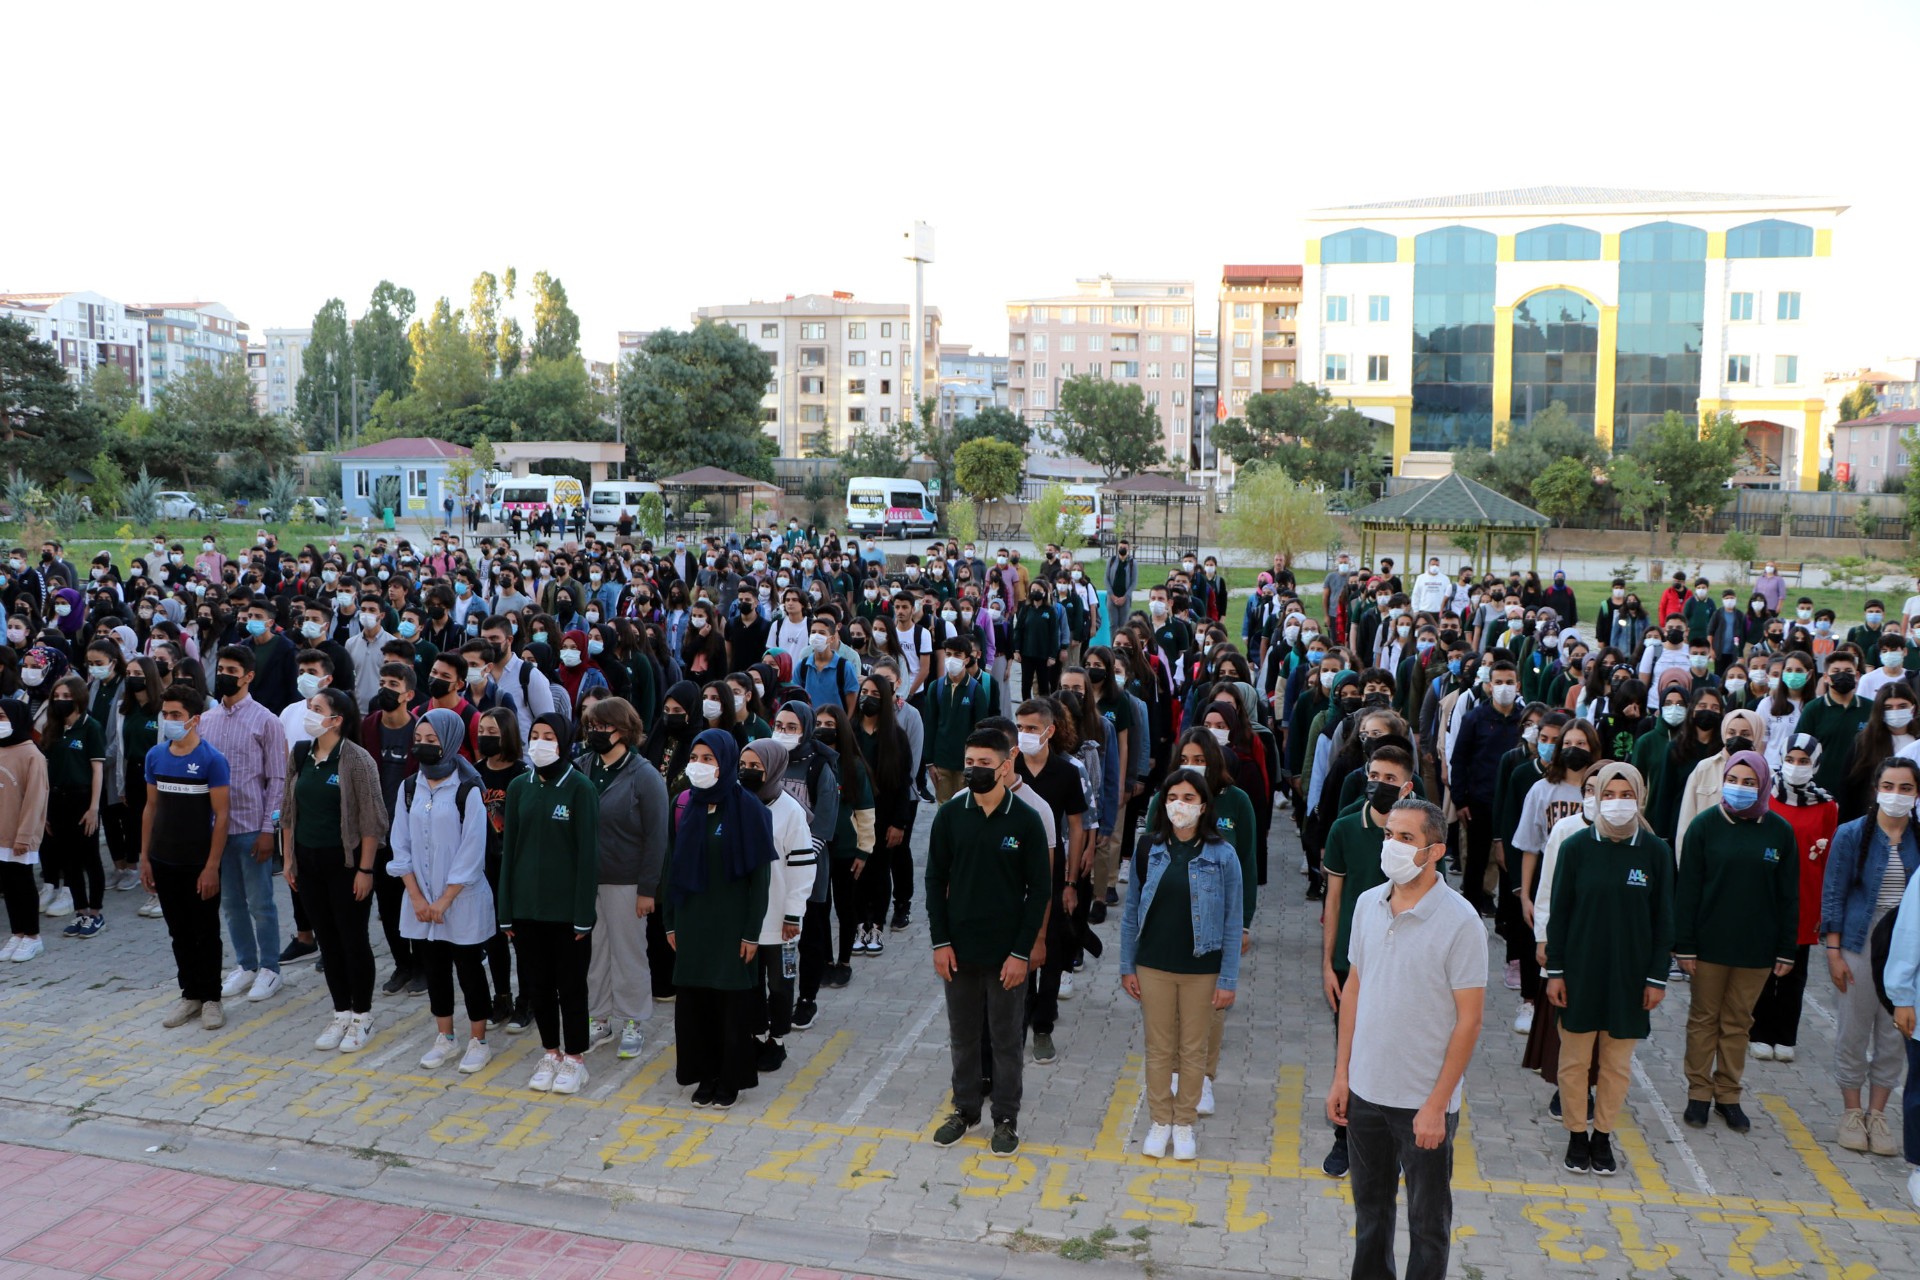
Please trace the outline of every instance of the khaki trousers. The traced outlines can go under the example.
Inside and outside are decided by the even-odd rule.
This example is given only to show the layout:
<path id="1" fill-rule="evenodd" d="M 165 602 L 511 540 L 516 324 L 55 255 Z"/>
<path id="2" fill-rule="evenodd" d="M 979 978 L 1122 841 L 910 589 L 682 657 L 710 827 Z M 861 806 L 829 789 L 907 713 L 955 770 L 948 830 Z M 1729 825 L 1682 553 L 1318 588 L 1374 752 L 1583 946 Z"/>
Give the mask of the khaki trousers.
<path id="1" fill-rule="evenodd" d="M 1617 1039 L 1604 1032 L 1571 1032 L 1561 1025 L 1558 1076 L 1564 1126 L 1572 1133 L 1587 1132 L 1587 1087 L 1593 1079 L 1593 1057 L 1598 1054 L 1598 1076 L 1592 1127 L 1601 1133 L 1610 1134 L 1628 1090 L 1632 1058 L 1637 1041 Z"/>
<path id="2" fill-rule="evenodd" d="M 938 804 L 943 804 L 964 786 L 964 771 L 932 767 L 932 771 L 935 797 Z"/>
<path id="3" fill-rule="evenodd" d="M 1145 1024 L 1145 1071 L 1151 1123 L 1192 1126 L 1196 1121 L 1213 1018 L 1212 995 L 1218 985 L 1218 974 L 1179 974 L 1139 966 L 1136 971 L 1141 988 L 1141 1002 Z M 1177 1097 L 1172 1088 L 1172 1075 L 1180 1074 L 1180 1089 Z"/>
<path id="4" fill-rule="evenodd" d="M 1117 829 L 1120 822 L 1116 821 L 1114 830 L 1103 832 L 1098 842 L 1092 869 L 1092 879 L 1097 900 L 1104 901 L 1104 896 L 1109 888 L 1117 886 L 1117 875 L 1121 852 L 1121 837 Z"/>
<path id="5" fill-rule="evenodd" d="M 1206 1077 L 1217 1081 L 1219 1063 L 1228 1011 L 1227 1009 L 1214 1009 L 1212 1013 L 1208 1038 L 1206 1060 Z"/>
<path id="6" fill-rule="evenodd" d="M 1731 1104 L 1740 1102 L 1753 1010 L 1771 972 L 1769 968 L 1739 968 L 1699 961 L 1690 984 L 1690 1010 L 1687 1025 L 1684 1070 L 1687 1079 L 1689 1100 Z M 1563 1115 L 1568 1102 L 1563 1090 Z"/>

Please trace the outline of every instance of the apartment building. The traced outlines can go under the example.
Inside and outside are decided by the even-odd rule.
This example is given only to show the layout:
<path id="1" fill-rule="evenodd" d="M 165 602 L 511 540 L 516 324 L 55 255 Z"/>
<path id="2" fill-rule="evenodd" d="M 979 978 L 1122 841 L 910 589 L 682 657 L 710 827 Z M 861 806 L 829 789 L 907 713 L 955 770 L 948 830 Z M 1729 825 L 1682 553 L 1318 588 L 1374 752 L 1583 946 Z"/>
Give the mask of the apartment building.
<path id="1" fill-rule="evenodd" d="M 244 359 L 248 342 L 247 326 L 223 305 L 215 302 L 192 301 L 128 304 L 128 314 L 144 321 L 151 382 L 156 392 L 171 378 L 182 374 L 191 363 Z"/>
<path id="2" fill-rule="evenodd" d="M 1009 328 L 1009 407 L 1037 427 L 1049 422 L 1057 406 L 1059 387 L 1068 379 L 1086 373 L 1140 386 L 1162 422 L 1164 447 L 1176 458 L 1188 456 L 1194 329 L 1194 282 L 1168 279 L 1118 279 L 1106 274 L 1076 280 L 1074 293 L 1012 300 L 1007 305 Z"/>
<path id="3" fill-rule="evenodd" d="M 91 291 L 0 294 L 0 315 L 26 324 L 35 339 L 52 347 L 74 383 L 84 383 L 96 367 L 106 364 L 119 365 L 142 405 L 151 408 L 153 387 L 150 376 L 147 350 L 148 330 L 145 321 L 125 304 Z"/>
<path id="4" fill-rule="evenodd" d="M 943 343 L 940 348 L 939 361 L 938 416 L 942 426 L 951 427 L 956 423 L 976 416 L 985 408 L 993 406 L 1004 408 L 1008 405 L 1008 357 L 985 355 L 972 352 L 968 344 Z"/>
<path id="5" fill-rule="evenodd" d="M 787 296 L 780 301 L 704 306 L 692 313 L 695 324 L 710 320 L 730 326 L 766 353 L 774 368 L 762 404 L 764 431 L 778 443 L 780 457 L 818 456 L 844 447 L 853 434 L 911 419 L 912 371 L 917 352 L 925 395 L 935 391 L 939 357 L 940 310 L 927 306 L 919 343 L 912 341 L 912 304 L 864 302 L 845 292 Z"/>
<path id="6" fill-rule="evenodd" d="M 302 376 L 304 351 L 311 342 L 311 328 L 276 328 L 263 331 L 264 341 L 247 343 L 247 368 L 253 387 L 253 397 L 256 410 L 264 415 L 291 416 L 297 408 L 297 386 Z"/>
<path id="7" fill-rule="evenodd" d="M 1295 384 L 1299 313 L 1303 280 L 1303 266 L 1276 264 L 1229 265 L 1223 268 L 1219 293 L 1220 387 L 1226 417 L 1240 416 L 1251 394 L 1283 390 Z"/>

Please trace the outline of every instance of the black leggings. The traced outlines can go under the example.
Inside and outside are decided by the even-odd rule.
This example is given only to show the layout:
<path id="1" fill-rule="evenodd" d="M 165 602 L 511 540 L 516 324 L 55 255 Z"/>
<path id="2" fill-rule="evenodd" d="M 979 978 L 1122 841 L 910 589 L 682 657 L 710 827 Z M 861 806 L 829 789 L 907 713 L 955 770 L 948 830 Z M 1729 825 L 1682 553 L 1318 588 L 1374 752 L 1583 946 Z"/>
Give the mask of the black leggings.
<path id="1" fill-rule="evenodd" d="M 884 831 L 877 833 L 876 838 L 880 845 L 868 860 L 856 883 L 859 908 L 859 924 L 884 929 L 887 922 L 890 903 L 890 865 L 894 851 L 884 847 Z M 907 844 L 907 838 L 903 836 L 902 845 Z"/>
<path id="2" fill-rule="evenodd" d="M 28 863 L 0 862 L 0 892 L 4 897 L 8 916 L 10 933 L 17 936 L 38 937 L 40 930 L 40 917 L 37 891 L 34 884 L 33 869 Z"/>
<path id="3" fill-rule="evenodd" d="M 415 940 L 414 949 L 424 967 L 427 983 L 430 1012 L 437 1018 L 450 1017 L 454 1014 L 454 979 L 456 971 L 469 1022 L 485 1025 L 491 1013 L 491 998 L 483 956 L 484 944 L 457 945 L 443 940 Z"/>
<path id="4" fill-rule="evenodd" d="M 91 791 L 62 789 L 50 793 L 47 810 L 48 825 L 41 848 L 42 861 L 52 860 L 61 870 L 61 882 L 72 891 L 75 910 L 95 912 L 100 910 L 104 885 L 98 829 L 90 835 L 82 828 L 82 818 L 88 807 Z"/>
<path id="5" fill-rule="evenodd" d="M 1061 669 L 1058 663 L 1048 664 L 1044 658 L 1028 659 L 1023 656 L 1020 660 L 1022 695 L 1023 701 L 1033 698 L 1035 685 L 1039 687 L 1039 696 L 1044 698 L 1057 691 Z"/>
<path id="6" fill-rule="evenodd" d="M 483 945 L 492 981 L 492 989 L 497 996 L 511 998 L 512 986 L 512 965 L 511 946 L 504 934 L 497 930 Z M 499 888 L 500 855 L 497 850 L 488 852 L 485 859 L 485 877 L 497 900 Z"/>
<path id="7" fill-rule="evenodd" d="M 662 1002 L 673 999 L 676 989 L 673 982 L 674 949 L 667 940 L 662 911 L 656 910 L 646 917 L 646 943 L 650 982 L 654 999 Z M 523 969 L 522 980 L 523 996 L 526 982 Z"/>
<path id="8" fill-rule="evenodd" d="M 368 920 L 373 896 L 358 901 L 354 897 L 355 872 L 342 848 L 316 848 L 296 844 L 297 877 L 303 891 L 302 898 L 325 965 L 325 976 L 335 1012 L 370 1013 L 375 974 L 374 960 L 368 934 Z"/>
<path id="9" fill-rule="evenodd" d="M 799 948 L 798 999 L 811 1001 L 817 998 L 826 967 L 831 961 L 831 909 L 828 903 L 809 900 L 805 910 Z"/>
<path id="10" fill-rule="evenodd" d="M 909 803 L 904 837 L 898 845 L 887 851 L 893 904 L 897 909 L 906 910 L 911 904 L 915 877 L 911 841 L 920 802 L 916 799 Z"/>
<path id="11" fill-rule="evenodd" d="M 831 905 L 839 927 L 838 945 L 833 951 L 836 965 L 844 966 L 850 963 L 852 946 L 857 929 L 861 926 L 863 908 L 861 882 L 852 875 L 852 859 L 833 857 L 830 863 L 830 881 Z M 823 948 L 827 946 L 828 940 L 823 936 L 821 940 Z"/>
<path id="12" fill-rule="evenodd" d="M 571 923 L 516 920 L 513 926 L 515 947 L 518 956 L 523 995 L 528 998 L 539 1029 L 542 1046 L 549 1051 L 560 1051 L 564 1029 L 564 1052 L 574 1057 L 585 1053 L 588 1046 L 588 970 L 591 948 L 591 937 L 575 939 Z"/>

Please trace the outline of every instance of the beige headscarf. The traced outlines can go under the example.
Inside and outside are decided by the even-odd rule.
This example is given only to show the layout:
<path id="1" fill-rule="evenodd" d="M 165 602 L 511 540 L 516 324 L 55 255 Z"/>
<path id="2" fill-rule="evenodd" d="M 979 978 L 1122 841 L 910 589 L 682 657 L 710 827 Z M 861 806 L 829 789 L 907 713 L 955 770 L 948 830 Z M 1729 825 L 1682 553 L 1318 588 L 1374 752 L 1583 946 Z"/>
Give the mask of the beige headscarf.
<path id="1" fill-rule="evenodd" d="M 1594 776 L 1594 793 L 1597 802 L 1611 781 L 1618 779 L 1624 779 L 1632 789 L 1634 798 L 1641 811 L 1629 825 L 1615 828 L 1599 815 L 1596 802 L 1595 830 L 1604 838 L 1622 840 L 1631 838 L 1639 828 L 1651 829 L 1644 816 L 1647 791 L 1646 783 L 1638 770 L 1630 764 L 1619 761 L 1609 761 L 1598 769 Z"/>

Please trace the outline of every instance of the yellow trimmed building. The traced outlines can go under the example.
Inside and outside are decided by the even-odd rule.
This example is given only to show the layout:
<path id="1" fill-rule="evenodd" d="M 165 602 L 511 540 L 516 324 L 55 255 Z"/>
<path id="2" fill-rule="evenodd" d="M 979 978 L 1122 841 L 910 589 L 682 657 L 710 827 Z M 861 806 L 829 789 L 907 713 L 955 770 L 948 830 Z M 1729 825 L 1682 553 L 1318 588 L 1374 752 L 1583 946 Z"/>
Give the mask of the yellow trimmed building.
<path id="1" fill-rule="evenodd" d="M 1825 320 L 1830 316 L 1833 224 L 1847 206 L 1831 199 L 1580 187 L 1536 187 L 1317 210 L 1310 214 L 1299 318 L 1299 375 L 1379 421 L 1397 473 L 1430 475 L 1445 470 L 1455 448 L 1496 446 L 1501 425 L 1528 420 L 1557 400 L 1618 452 L 1671 409 L 1690 417 L 1727 411 L 1748 428 L 1748 461 L 1734 483 L 1757 488 L 1815 489 L 1821 465 Z"/>

